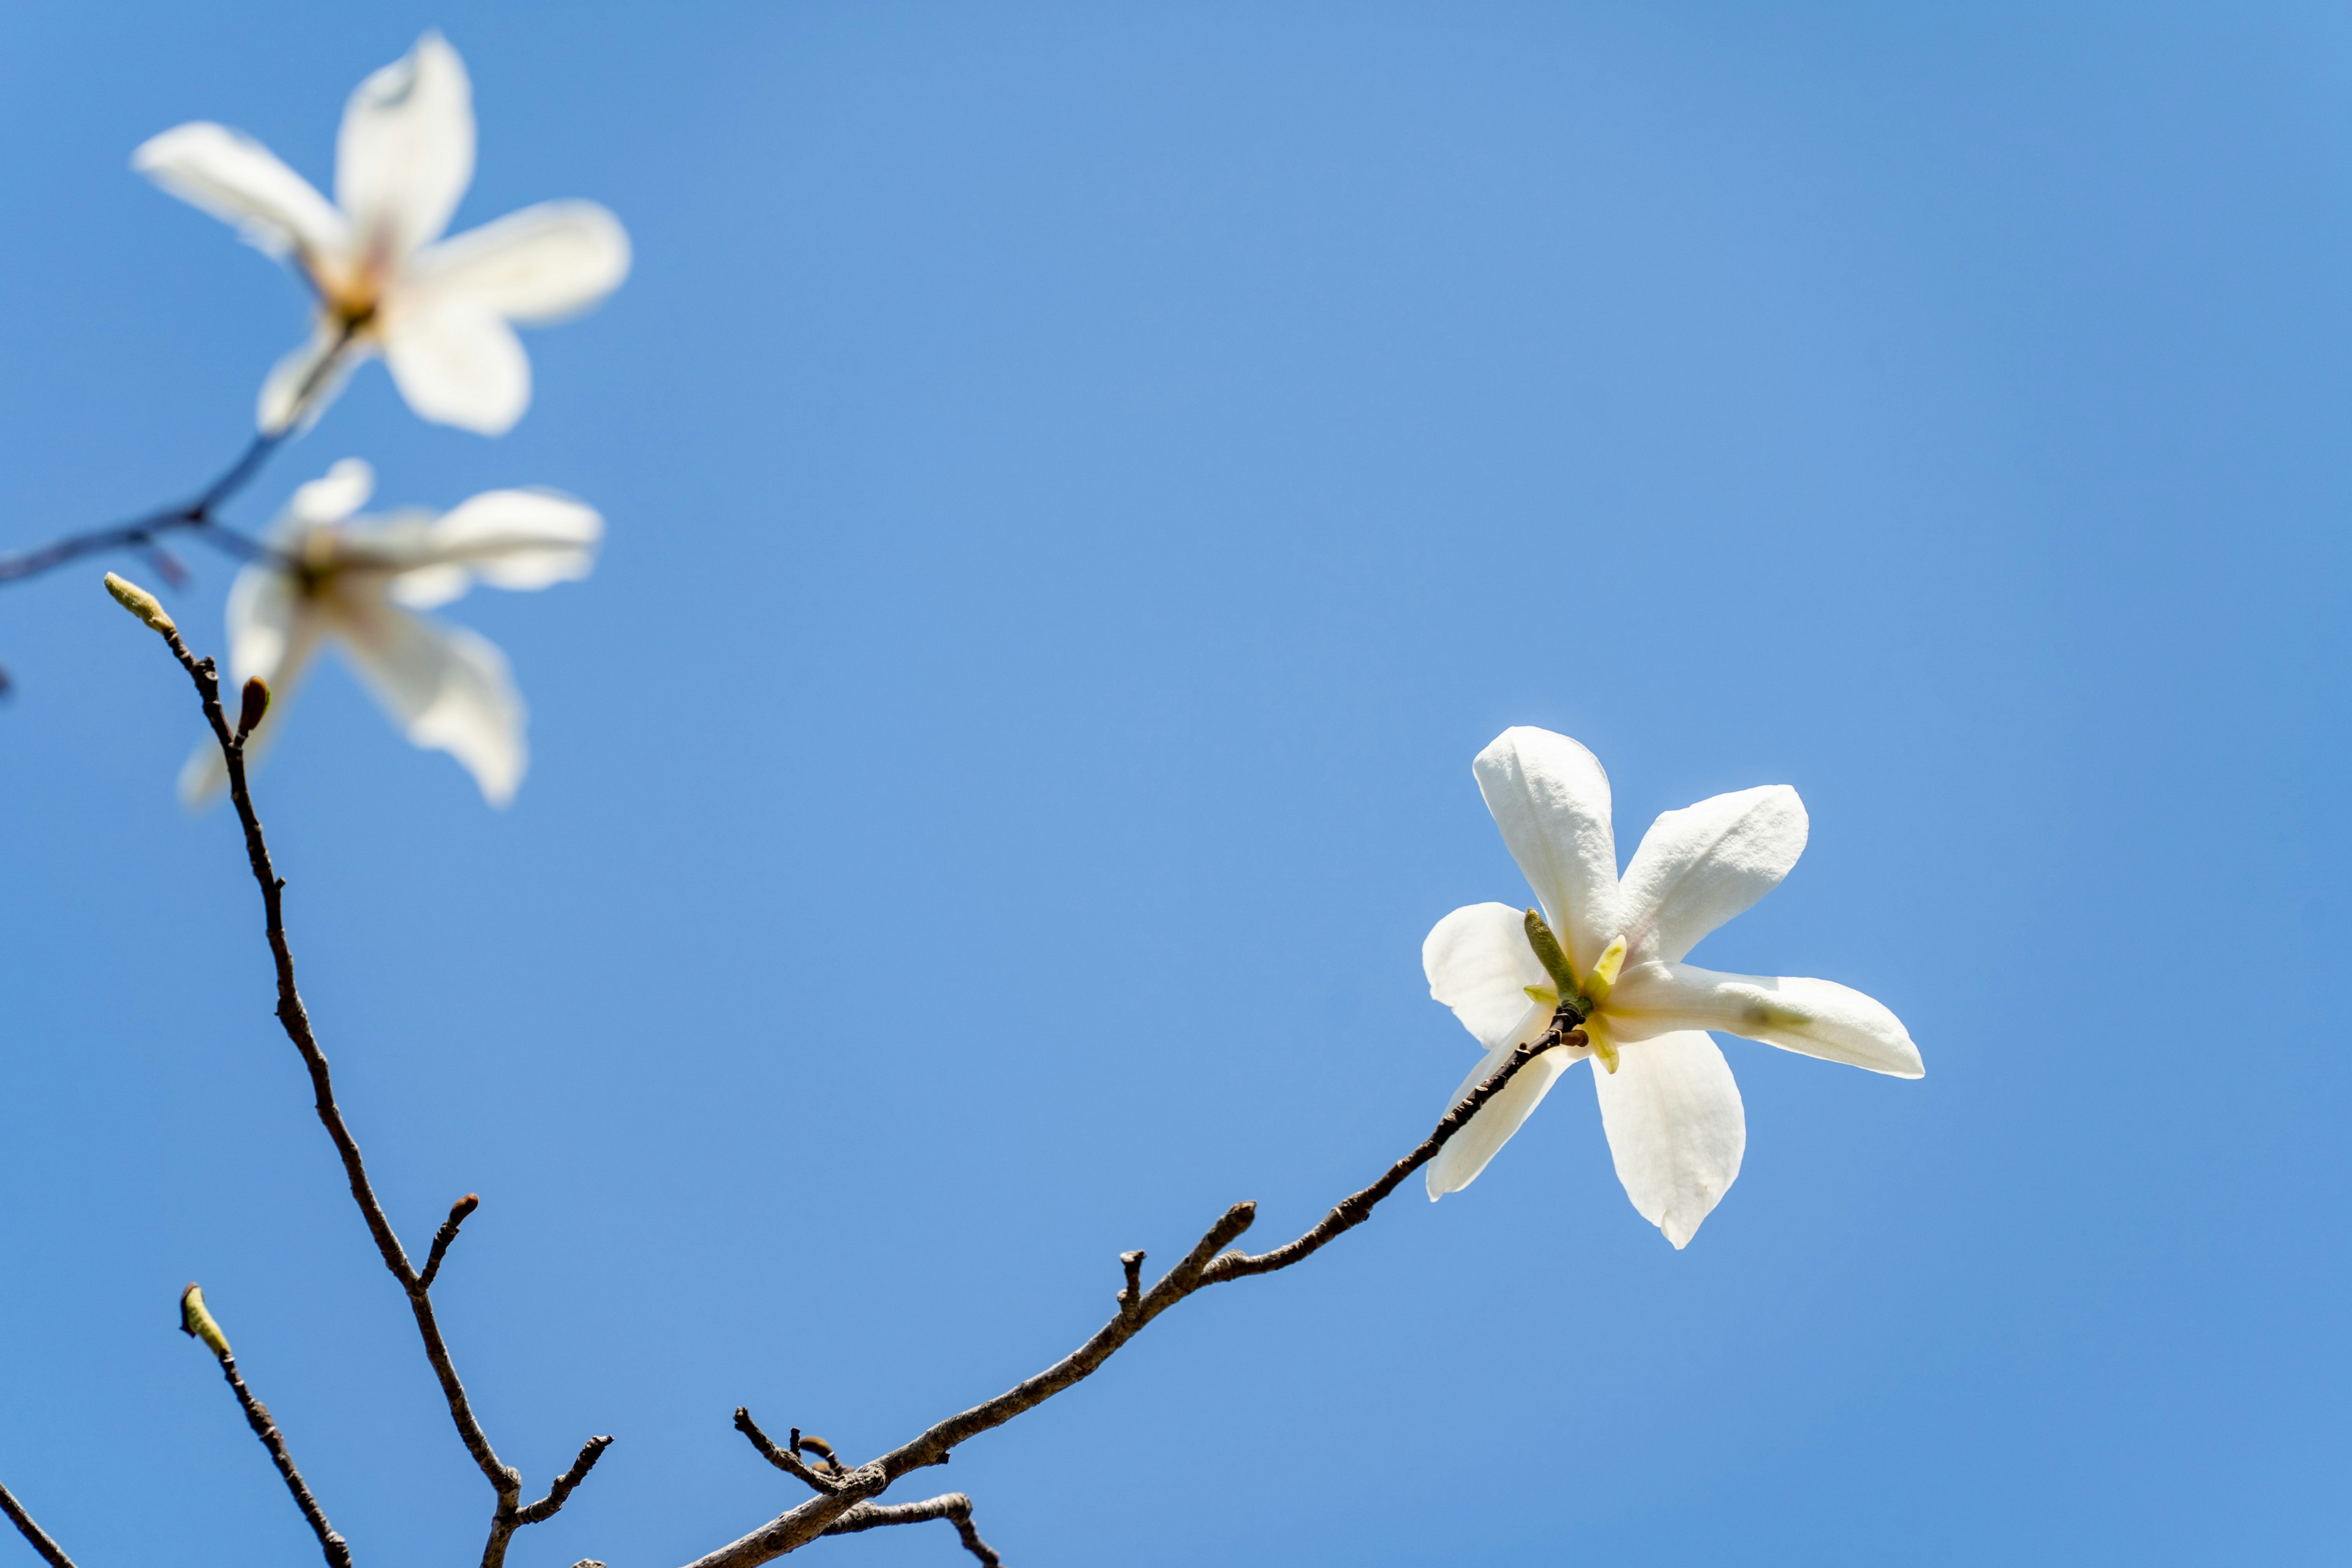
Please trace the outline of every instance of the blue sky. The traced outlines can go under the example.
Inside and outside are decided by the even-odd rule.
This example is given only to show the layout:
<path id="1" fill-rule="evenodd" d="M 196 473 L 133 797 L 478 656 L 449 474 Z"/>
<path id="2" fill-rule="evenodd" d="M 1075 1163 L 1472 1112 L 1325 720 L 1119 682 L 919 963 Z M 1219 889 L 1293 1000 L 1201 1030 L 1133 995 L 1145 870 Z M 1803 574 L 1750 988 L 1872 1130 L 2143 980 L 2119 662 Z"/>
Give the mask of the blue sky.
<path id="1" fill-rule="evenodd" d="M 311 1006 L 387 1201 L 415 1248 L 458 1193 L 485 1194 L 441 1288 L 455 1348 L 494 1438 L 537 1488 L 594 1431 L 620 1439 L 569 1510 L 518 1542 L 517 1564 L 683 1563 L 793 1500 L 728 1425 L 736 1405 L 869 1454 L 1046 1364 L 1099 1324 L 1128 1247 L 1170 1259 L 1238 1197 L 1288 1236 L 1423 1135 L 1474 1050 L 1420 975 L 1421 936 L 1456 904 L 1523 896 L 1467 765 L 1509 723 L 1574 733 L 1612 770 L 1625 850 L 1655 812 L 1763 782 L 1802 792 L 1813 838 L 1790 881 L 1695 956 L 1860 984 L 1903 1015 L 1929 1069 L 1907 1084 L 1730 1041 L 1749 1122 L 1740 1182 L 1682 1254 L 1626 1205 L 1581 1079 L 1570 1079 L 1470 1192 L 1396 1205 L 1307 1267 L 1191 1301 L 1079 1391 L 961 1451 L 949 1472 L 1012 1563 L 2315 1563 L 2341 1560 L 2351 1077 L 2335 1012 L 2347 919 L 2346 506 L 2352 501 L 2352 20 L 2328 5 L 372 6 L 28 10 L 2 54 L 0 417 L 8 546 L 181 494 L 236 450 L 261 373 L 303 330 L 298 285 L 126 168 L 142 139 L 194 117 L 240 125 L 323 181 L 343 95 L 437 24 L 474 73 L 483 151 L 461 226 L 552 195 L 601 199 L 630 226 L 637 269 L 600 313 L 530 337 L 539 398 L 503 440 L 420 425 L 373 368 L 232 513 L 252 525 L 337 457 L 367 457 L 387 501 L 445 505 L 495 485 L 552 484 L 602 509 L 610 542 L 591 581 L 455 608 L 509 650 L 532 707 L 533 773 L 503 814 L 331 671 L 258 780 Z M 5 852 L 0 1476 L 84 1563 L 303 1561 L 315 1550 L 173 1301 L 196 1278 L 362 1563 L 471 1559 L 488 1510 L 276 1031 L 255 899 L 228 817 L 182 815 L 170 785 L 198 724 L 184 679 L 99 591 L 95 566 L 0 595 Z M 879 1563 L 953 1561 L 939 1526 L 820 1547 Z M 210 557 L 173 610 L 211 647 L 229 573 Z"/>

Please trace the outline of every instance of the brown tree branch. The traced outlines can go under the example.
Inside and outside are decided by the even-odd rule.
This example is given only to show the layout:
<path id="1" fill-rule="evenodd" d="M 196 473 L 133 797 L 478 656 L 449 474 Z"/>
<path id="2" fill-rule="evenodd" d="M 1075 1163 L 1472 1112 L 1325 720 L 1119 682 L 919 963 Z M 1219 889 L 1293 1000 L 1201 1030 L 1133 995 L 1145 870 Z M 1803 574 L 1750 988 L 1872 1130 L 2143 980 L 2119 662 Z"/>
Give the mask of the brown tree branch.
<path id="1" fill-rule="evenodd" d="M 801 1460 L 796 1454 L 781 1448 L 772 1442 L 751 1417 L 747 1408 L 738 1406 L 733 1423 L 763 1458 L 775 1468 L 799 1479 L 819 1494 L 829 1494 L 837 1489 L 835 1480 L 818 1473 Z"/>
<path id="2" fill-rule="evenodd" d="M 920 1501 L 901 1504 L 861 1503 L 844 1515 L 824 1532 L 829 1535 L 851 1534 L 877 1528 L 947 1519 L 954 1523 L 963 1547 L 988 1568 L 1002 1568 L 1002 1558 L 980 1537 L 971 1521 L 971 1502 L 964 1493 L 950 1493 Z"/>
<path id="3" fill-rule="evenodd" d="M 939 1423 L 877 1460 L 853 1469 L 795 1430 L 792 1454 L 777 1448 L 740 1407 L 736 1422 L 762 1457 L 819 1492 L 753 1532 L 697 1560 L 691 1568 L 752 1568 L 824 1536 L 932 1518 L 954 1518 L 967 1549 L 991 1564 L 999 1560 L 970 1527 L 969 1500 L 955 1493 L 908 1506 L 869 1501 L 908 1471 L 948 1462 L 954 1447 L 1013 1418 L 1089 1376 L 1160 1314 L 1203 1287 L 1291 1267 L 1361 1222 L 1413 1172 L 1427 1163 L 1536 1057 L 1559 1046 L 1586 1044 L 1578 1012 L 1564 1005 L 1542 1038 L 1519 1046 L 1501 1068 L 1451 1109 L 1423 1142 L 1370 1184 L 1339 1202 L 1307 1233 L 1263 1255 L 1223 1251 L 1256 1217 L 1254 1203 L 1236 1203 L 1148 1292 L 1141 1288 L 1141 1250 L 1120 1255 L 1125 1281 L 1114 1318 L 1071 1354 L 1002 1394 Z M 374 1194 L 358 1149 L 333 1099 L 331 1075 L 299 996 L 282 918 L 282 893 L 247 787 L 243 745 L 268 697 L 250 682 L 239 727 L 232 731 L 222 709 L 214 662 L 193 657 L 152 596 L 110 577 L 110 589 L 163 637 L 193 679 L 224 754 L 252 869 L 263 896 L 267 931 L 277 970 L 279 1019 L 311 1075 L 318 1114 L 341 1157 L 351 1188 L 387 1268 L 403 1286 L 459 1435 L 498 1496 L 482 1568 L 502 1568 L 508 1542 L 518 1528 L 553 1516 L 612 1440 L 593 1437 L 541 1501 L 520 1504 L 520 1473 L 499 1461 L 457 1375 L 429 1300 L 429 1286 L 475 1199 L 461 1199 L 440 1229 L 422 1274 L 412 1265 Z M 816 1447 L 828 1461 L 823 1475 L 797 1458 L 803 1446 Z"/>
<path id="4" fill-rule="evenodd" d="M 144 549 L 160 552 L 159 538 L 184 530 L 246 560 L 273 556 L 270 547 L 220 524 L 215 513 L 257 476 L 272 454 L 302 429 L 309 403 L 337 372 L 344 352 L 361 328 L 347 322 L 337 343 L 315 364 L 294 395 L 294 416 L 283 428 L 257 434 L 231 465 L 199 493 L 184 502 L 160 508 L 119 524 L 58 539 L 47 544 L 0 557 L 0 584 L 28 578 L 89 555 L 117 549 Z M 163 567 L 167 573 L 178 570 L 175 564 Z"/>
<path id="5" fill-rule="evenodd" d="M 267 689 L 248 681 L 238 728 L 233 730 L 223 709 L 215 661 L 194 658 L 152 595 L 109 577 L 110 591 L 162 636 L 196 688 L 205 715 L 223 752 L 232 801 L 244 833 L 250 868 L 262 895 L 267 939 L 273 957 L 278 990 L 277 1016 L 310 1074 L 317 1115 L 337 1150 L 352 1193 L 385 1266 L 402 1287 L 460 1439 L 495 1491 L 496 1502 L 482 1560 L 483 1568 L 501 1568 L 509 1541 L 519 1527 L 552 1517 L 610 1439 L 593 1439 L 572 1468 L 540 1503 L 522 1505 L 520 1471 L 501 1462 L 471 1405 L 439 1326 L 428 1292 L 429 1278 L 469 1208 L 462 1199 L 446 1222 L 423 1275 L 414 1268 L 372 1186 L 362 1153 L 334 1098 L 331 1071 L 297 986 L 293 961 L 283 919 L 284 880 L 277 876 L 247 784 L 244 751 L 247 735 L 268 702 Z"/>
<path id="6" fill-rule="evenodd" d="M 432 1243 L 426 1265 L 417 1279 L 416 1289 L 428 1292 L 448 1251 L 465 1220 L 480 1205 L 478 1194 L 467 1194 L 455 1203 Z"/>
<path id="7" fill-rule="evenodd" d="M 1371 1184 L 1342 1200 L 1317 1226 L 1292 1242 L 1256 1257 L 1223 1251 L 1254 1223 L 1255 1205 L 1245 1201 L 1230 1207 L 1178 1264 L 1139 1298 L 1132 1293 L 1140 1278 L 1141 1253 L 1121 1255 L 1129 1287 L 1119 1293 L 1118 1315 L 1068 1356 L 1005 1393 L 940 1423 L 876 1460 L 849 1473 L 849 1484 L 802 1503 L 752 1532 L 697 1560 L 689 1568 L 752 1568 L 833 1531 L 857 1506 L 910 1470 L 947 1462 L 953 1447 L 1029 1410 L 1089 1376 L 1161 1312 L 1204 1287 L 1253 1274 L 1271 1272 L 1301 1261 L 1362 1220 L 1411 1173 L 1428 1162 L 1534 1058 L 1553 1047 L 1585 1044 L 1575 1014 L 1563 1010 L 1542 1038 L 1520 1046 L 1498 1070 L 1448 1111 L 1424 1141 Z"/>
<path id="8" fill-rule="evenodd" d="M 0 1486 L 0 1514 L 4 1514 L 51 1568 L 75 1568 L 73 1562 L 50 1536 L 37 1523 L 5 1486 Z"/>
<path id="9" fill-rule="evenodd" d="M 614 1439 L 609 1434 L 591 1437 L 583 1446 L 572 1467 L 553 1481 L 547 1496 L 520 1510 L 520 1522 L 523 1524 L 538 1523 L 554 1516 Z"/>
<path id="10" fill-rule="evenodd" d="M 192 1283 L 182 1297 L 182 1329 L 192 1337 L 200 1339 L 215 1355 L 249 1424 L 268 1452 L 297 1505 L 318 1539 L 330 1568 L 352 1568 L 352 1554 L 346 1540 L 333 1529 L 293 1460 L 282 1434 L 265 1405 L 253 1394 L 242 1377 L 228 1342 L 205 1308 L 200 1289 Z"/>

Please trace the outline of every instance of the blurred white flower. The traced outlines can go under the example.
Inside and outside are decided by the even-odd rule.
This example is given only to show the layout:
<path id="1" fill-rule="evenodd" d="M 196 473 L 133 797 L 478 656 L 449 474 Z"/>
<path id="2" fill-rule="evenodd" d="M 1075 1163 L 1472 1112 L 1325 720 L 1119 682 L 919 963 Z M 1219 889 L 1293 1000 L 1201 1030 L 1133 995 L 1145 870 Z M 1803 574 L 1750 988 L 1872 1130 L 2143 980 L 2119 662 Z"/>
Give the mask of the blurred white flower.
<path id="1" fill-rule="evenodd" d="M 548 492 L 508 489 L 478 494 L 446 514 L 411 510 L 369 520 L 353 517 L 373 490 L 373 472 L 361 460 L 348 458 L 299 489 L 268 541 L 275 557 L 244 567 L 231 587 L 226 613 L 233 687 L 257 677 L 270 685 L 273 700 L 248 748 L 266 747 L 279 727 L 299 679 L 323 643 L 339 642 L 363 683 L 414 744 L 447 751 L 469 770 L 490 805 L 509 801 L 526 769 L 525 709 L 500 649 L 478 634 L 412 613 L 455 600 L 476 581 L 504 589 L 533 589 L 588 575 L 602 532 L 600 514 L 575 500 Z M 226 784 L 219 748 L 209 738 L 193 753 L 179 777 L 183 799 L 198 805 Z"/>
<path id="2" fill-rule="evenodd" d="M 349 100 L 338 141 L 334 205 L 253 138 L 213 122 L 190 122 L 156 136 L 135 151 L 132 165 L 171 193 L 239 226 L 246 238 L 272 256 L 293 258 L 319 297 L 320 310 L 312 340 L 279 362 L 263 385 L 257 415 L 262 430 L 274 433 L 318 413 L 358 359 L 380 350 L 405 399 L 420 416 L 495 436 L 512 426 L 530 400 L 530 362 L 510 323 L 540 324 L 588 308 L 617 286 L 629 269 L 630 247 L 621 224 L 602 205 L 581 201 L 542 203 L 446 240 L 440 237 L 472 178 L 477 143 L 468 79 L 458 55 L 437 33 L 426 32 L 406 58 L 371 75 Z"/>
<path id="3" fill-rule="evenodd" d="M 1616 1171 L 1636 1209 L 1680 1249 L 1737 1177 L 1745 1148 L 1744 1108 L 1727 1063 L 1706 1030 L 1716 1029 L 1896 1077 L 1922 1077 L 1921 1057 L 1896 1016 L 1871 997 L 1827 981 L 1717 973 L 1681 962 L 1700 938 L 1757 901 L 1791 869 L 1807 841 L 1808 817 L 1794 790 L 1774 785 L 1725 795 L 1659 816 L 1619 879 L 1608 780 L 1597 760 L 1576 741 L 1538 728 L 1509 729 L 1476 757 L 1473 769 L 1489 808 L 1541 905 L 1541 929 L 1529 911 L 1496 902 L 1465 907 L 1442 919 L 1424 942 L 1424 966 L 1433 997 L 1450 1006 L 1488 1053 L 1454 1095 L 1456 1103 L 1551 1025 L 1563 983 L 1538 954 L 1546 927 L 1556 942 L 1556 963 L 1587 1007 L 1591 1048 L 1556 1047 L 1527 1064 L 1427 1167 L 1432 1200 L 1468 1185 L 1569 1068 L 1589 1056 Z"/>

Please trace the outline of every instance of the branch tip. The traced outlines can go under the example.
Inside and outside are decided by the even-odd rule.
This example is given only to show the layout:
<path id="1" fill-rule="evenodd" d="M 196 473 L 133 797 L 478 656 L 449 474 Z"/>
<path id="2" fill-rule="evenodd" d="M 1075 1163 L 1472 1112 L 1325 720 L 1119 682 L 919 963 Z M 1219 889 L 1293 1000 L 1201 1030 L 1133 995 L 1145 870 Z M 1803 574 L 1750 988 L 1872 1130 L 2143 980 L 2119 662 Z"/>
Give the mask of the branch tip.
<path id="1" fill-rule="evenodd" d="M 180 1331 L 191 1338 L 200 1339 L 216 1356 L 225 1360 L 232 1355 L 229 1343 L 216 1321 L 209 1312 L 200 1286 L 192 1281 L 184 1289 L 180 1300 L 181 1314 Z"/>
<path id="2" fill-rule="evenodd" d="M 161 634 L 168 636 L 176 635 L 176 625 L 157 598 L 146 590 L 116 574 L 110 572 L 103 578 L 105 588 L 115 600 L 142 622 Z"/>
<path id="3" fill-rule="evenodd" d="M 454 1203 L 446 1220 L 437 1231 L 429 1251 L 425 1268 L 416 1278 L 415 1289 L 420 1292 L 428 1291 L 464 1221 L 479 1207 L 480 1200 L 478 1194 L 468 1193 Z"/>

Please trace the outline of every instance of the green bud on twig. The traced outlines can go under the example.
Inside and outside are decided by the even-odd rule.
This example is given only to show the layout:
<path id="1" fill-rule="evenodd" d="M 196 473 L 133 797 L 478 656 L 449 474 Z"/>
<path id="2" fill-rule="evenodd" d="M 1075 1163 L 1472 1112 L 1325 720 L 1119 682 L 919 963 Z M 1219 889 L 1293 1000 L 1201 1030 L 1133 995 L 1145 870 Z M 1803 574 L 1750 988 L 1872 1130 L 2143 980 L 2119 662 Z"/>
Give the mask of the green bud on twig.
<path id="1" fill-rule="evenodd" d="M 1531 908 L 1525 910 L 1524 926 L 1530 947 L 1551 977 L 1560 998 L 1577 997 L 1581 992 L 1580 977 L 1575 974 L 1571 963 L 1538 910 Z"/>
<path id="2" fill-rule="evenodd" d="M 230 1346 L 217 1322 L 207 1310 L 200 1286 L 192 1282 L 181 1297 L 182 1331 L 192 1337 L 200 1339 L 217 1355 L 225 1358 L 231 1355 Z"/>
<path id="3" fill-rule="evenodd" d="M 106 589 L 120 604 L 150 627 L 168 636 L 176 634 L 176 625 L 155 596 L 138 585 L 113 573 L 107 573 L 104 579 Z"/>

